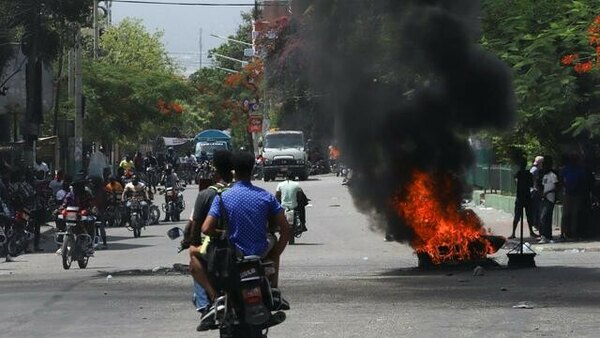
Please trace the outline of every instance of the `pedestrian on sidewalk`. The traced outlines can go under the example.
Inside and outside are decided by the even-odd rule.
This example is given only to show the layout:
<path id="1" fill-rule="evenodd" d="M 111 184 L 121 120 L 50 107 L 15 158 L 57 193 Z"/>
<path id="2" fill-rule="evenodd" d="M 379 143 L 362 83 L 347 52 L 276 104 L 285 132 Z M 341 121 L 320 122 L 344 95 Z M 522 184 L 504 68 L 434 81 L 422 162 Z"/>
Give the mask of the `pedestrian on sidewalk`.
<path id="1" fill-rule="evenodd" d="M 541 204 L 542 194 L 543 188 L 541 183 L 542 179 L 541 171 L 544 159 L 543 156 L 536 156 L 530 169 L 530 173 L 532 174 L 533 184 L 532 188 L 530 189 L 531 197 L 531 214 L 532 226 L 539 231 L 541 227 L 540 224 Z"/>
<path id="2" fill-rule="evenodd" d="M 545 156 L 544 158 L 542 182 L 543 190 L 542 196 L 540 220 L 541 224 L 540 232 L 541 236 L 539 243 L 546 243 L 552 241 L 552 223 L 554 207 L 556 200 L 556 193 L 559 182 L 558 176 L 553 168 L 553 159 L 549 156 Z"/>
<path id="3" fill-rule="evenodd" d="M 584 195 L 586 191 L 587 181 L 584 168 L 578 155 L 573 154 L 565 156 L 565 165 L 561 172 L 561 183 L 564 188 L 563 203 L 563 210 L 561 222 L 561 239 L 565 240 L 579 238 L 583 229 L 583 223 L 585 210 L 584 209 L 585 202 Z"/>
<path id="4" fill-rule="evenodd" d="M 538 236 L 533 229 L 533 224 L 531 214 L 531 204 L 532 206 L 531 190 L 533 187 L 533 175 L 526 169 L 527 161 L 525 158 L 521 158 L 518 163 L 519 167 L 519 171 L 514 175 L 517 185 L 517 192 L 515 202 L 513 225 L 512 234 L 507 238 L 514 239 L 516 230 L 519 223 L 523 216 L 523 212 L 525 212 L 529 229 L 530 237 L 537 238 Z"/>

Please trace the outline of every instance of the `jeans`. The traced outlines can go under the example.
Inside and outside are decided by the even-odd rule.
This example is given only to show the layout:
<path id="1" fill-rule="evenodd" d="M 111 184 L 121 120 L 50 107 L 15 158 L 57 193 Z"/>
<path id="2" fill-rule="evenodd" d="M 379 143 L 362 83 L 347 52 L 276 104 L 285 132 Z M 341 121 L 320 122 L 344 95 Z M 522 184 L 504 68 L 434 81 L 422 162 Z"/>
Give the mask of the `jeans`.
<path id="1" fill-rule="evenodd" d="M 539 230 L 540 230 L 540 234 L 548 239 L 552 239 L 552 223 L 553 215 L 554 203 L 547 200 L 546 198 L 541 201 L 540 212 L 541 210 L 540 217 L 540 222 L 541 226 Z"/>
<path id="2" fill-rule="evenodd" d="M 195 281 L 194 282 L 194 290 L 193 301 L 196 307 L 196 310 L 200 312 L 201 310 L 206 309 L 209 305 L 210 304 L 208 298 L 205 291 L 201 285 Z"/>

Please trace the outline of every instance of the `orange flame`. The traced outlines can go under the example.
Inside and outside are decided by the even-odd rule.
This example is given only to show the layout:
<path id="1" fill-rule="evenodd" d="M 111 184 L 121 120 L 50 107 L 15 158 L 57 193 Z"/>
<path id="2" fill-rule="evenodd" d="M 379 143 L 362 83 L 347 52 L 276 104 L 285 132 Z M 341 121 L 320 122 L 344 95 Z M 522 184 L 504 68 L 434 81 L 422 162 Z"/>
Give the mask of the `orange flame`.
<path id="1" fill-rule="evenodd" d="M 433 178 L 432 174 L 416 171 L 404 196 L 398 194 L 392 201 L 394 208 L 398 214 L 414 232 L 414 238 L 411 243 L 417 253 L 427 253 L 435 265 L 445 262 L 472 260 L 485 258 L 488 253 L 493 253 L 497 250 L 485 239 L 486 232 L 479 218 L 473 212 L 459 211 L 459 206 L 451 202 L 444 202 L 445 198 L 452 194 L 456 183 L 449 175 L 444 177 L 443 183 L 438 183 Z"/>

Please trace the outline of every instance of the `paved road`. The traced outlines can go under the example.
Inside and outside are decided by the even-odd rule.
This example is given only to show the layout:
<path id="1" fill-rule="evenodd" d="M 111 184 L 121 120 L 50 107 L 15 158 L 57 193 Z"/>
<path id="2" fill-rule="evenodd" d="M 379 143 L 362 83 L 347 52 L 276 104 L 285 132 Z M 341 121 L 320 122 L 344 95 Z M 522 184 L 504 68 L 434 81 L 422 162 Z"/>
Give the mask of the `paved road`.
<path id="1" fill-rule="evenodd" d="M 597 337 L 597 320 L 600 316 L 600 252 L 548 251 L 537 257 L 538 269 L 527 270 L 487 269 L 483 276 L 474 277 L 471 270 L 422 271 L 415 269 L 416 259 L 409 247 L 403 244 L 383 242 L 383 235 L 370 230 L 369 219 L 357 212 L 347 191 L 338 178 L 326 176 L 301 183 L 314 204 L 308 209 L 309 231 L 284 253 L 280 287 L 293 306 L 286 322 L 270 331 L 270 337 L 455 337 L 474 336 L 497 337 Z M 217 337 L 215 332 L 199 334 L 194 331 L 198 318 L 191 305 L 191 277 L 177 274 L 127 273 L 128 270 L 144 270 L 186 262 L 185 255 L 176 253 L 177 243 L 167 240 L 165 233 L 172 223 L 149 227 L 141 239 L 133 239 L 131 233 L 121 228 L 109 229 L 110 250 L 97 252 L 86 270 L 62 270 L 59 257 L 46 253 L 21 256 L 15 263 L 0 263 L 0 337 Z M 495 233 L 507 235 L 510 230 L 504 214 L 488 210 L 477 210 Z M 535 309 L 516 309 L 512 306 L 526 301 Z M 188 188 L 185 200 L 190 206 L 196 193 Z M 497 255 L 499 262 L 506 265 L 505 250 Z M 273 191 L 276 183 L 261 183 L 261 186 Z M 108 272 L 114 277 L 107 281 Z M 50 242 L 46 249 L 54 248 Z"/>

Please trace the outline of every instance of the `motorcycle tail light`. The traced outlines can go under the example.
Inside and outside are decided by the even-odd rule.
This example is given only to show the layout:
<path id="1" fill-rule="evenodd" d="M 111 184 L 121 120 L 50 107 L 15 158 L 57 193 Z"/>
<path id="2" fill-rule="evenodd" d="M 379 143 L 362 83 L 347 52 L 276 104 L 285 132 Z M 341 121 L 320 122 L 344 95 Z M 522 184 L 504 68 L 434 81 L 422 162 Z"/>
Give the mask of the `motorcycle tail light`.
<path id="1" fill-rule="evenodd" d="M 64 218 L 66 218 L 68 214 L 67 210 L 65 208 L 61 213 Z"/>
<path id="2" fill-rule="evenodd" d="M 250 304 L 250 305 L 262 303 L 262 292 L 260 288 L 260 286 L 255 286 L 257 287 L 246 288 L 242 290 L 242 297 L 245 304 Z"/>
<path id="3" fill-rule="evenodd" d="M 80 214 L 82 215 L 80 216 L 87 216 L 88 215 L 88 211 L 86 210 L 82 210 Z"/>

